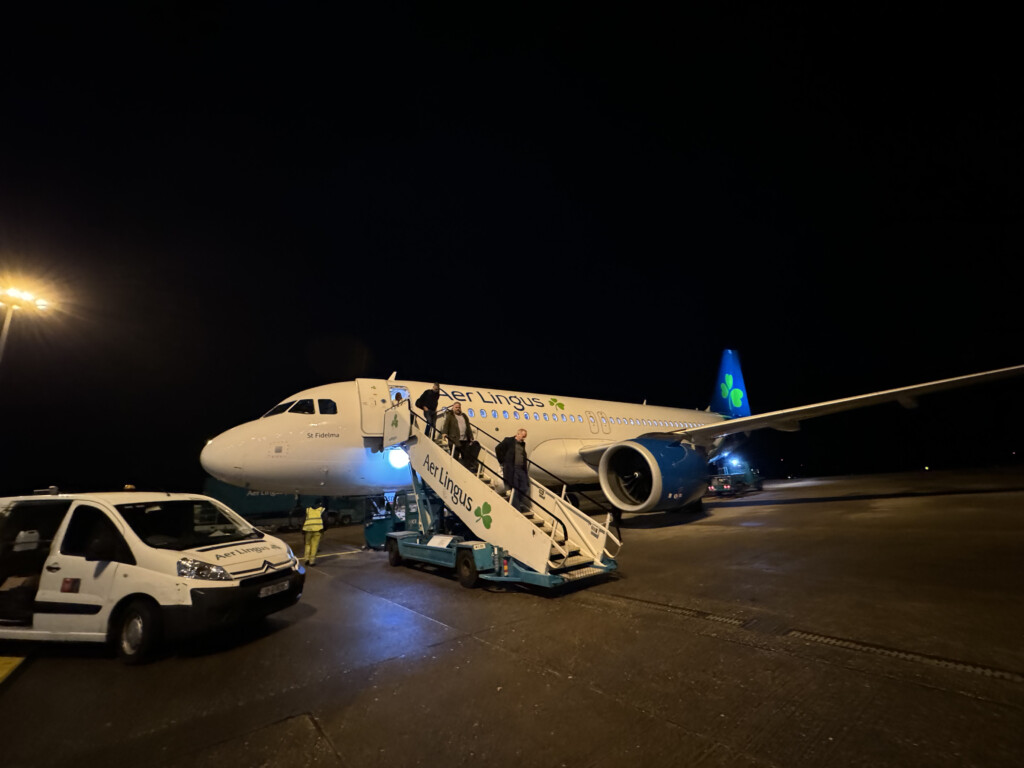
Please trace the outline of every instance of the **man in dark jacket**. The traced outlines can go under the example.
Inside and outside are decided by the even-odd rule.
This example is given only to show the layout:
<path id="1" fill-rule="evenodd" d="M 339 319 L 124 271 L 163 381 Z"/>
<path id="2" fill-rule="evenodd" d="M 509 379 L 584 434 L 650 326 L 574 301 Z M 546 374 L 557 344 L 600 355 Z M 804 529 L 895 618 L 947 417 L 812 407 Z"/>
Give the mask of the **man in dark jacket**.
<path id="1" fill-rule="evenodd" d="M 524 511 L 528 504 L 529 487 L 528 462 L 525 441 L 527 434 L 527 429 L 519 429 L 514 436 L 507 437 L 499 443 L 496 449 L 496 454 L 502 461 L 503 477 L 506 490 L 512 490 L 513 494 L 511 502 L 513 507 L 520 511 Z"/>
<path id="2" fill-rule="evenodd" d="M 415 403 L 416 407 L 422 409 L 426 423 L 425 430 L 425 436 L 430 437 L 434 434 L 436 421 L 440 386 L 435 382 L 430 389 L 424 391 Z"/>

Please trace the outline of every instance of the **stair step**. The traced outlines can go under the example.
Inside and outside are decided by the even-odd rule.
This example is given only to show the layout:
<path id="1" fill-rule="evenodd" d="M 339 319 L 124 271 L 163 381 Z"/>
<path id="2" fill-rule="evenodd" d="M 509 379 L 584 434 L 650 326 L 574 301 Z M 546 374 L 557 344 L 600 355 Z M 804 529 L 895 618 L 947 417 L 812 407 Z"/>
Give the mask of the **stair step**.
<path id="1" fill-rule="evenodd" d="M 607 573 L 605 569 L 594 567 L 588 568 L 584 567 L 558 574 L 568 581 L 574 581 Z"/>
<path id="2" fill-rule="evenodd" d="M 565 555 L 557 552 L 552 553 L 551 558 L 552 560 L 556 558 L 563 559 L 567 559 L 581 555 L 581 551 L 579 547 L 570 547 Z M 557 542 L 561 547 L 566 542 Z"/>
<path id="3" fill-rule="evenodd" d="M 556 572 L 561 573 L 566 570 L 576 569 L 580 566 L 593 563 L 593 558 L 576 554 L 563 559 L 556 561 L 557 555 L 552 557 L 549 561 L 552 566 L 552 572 Z"/>

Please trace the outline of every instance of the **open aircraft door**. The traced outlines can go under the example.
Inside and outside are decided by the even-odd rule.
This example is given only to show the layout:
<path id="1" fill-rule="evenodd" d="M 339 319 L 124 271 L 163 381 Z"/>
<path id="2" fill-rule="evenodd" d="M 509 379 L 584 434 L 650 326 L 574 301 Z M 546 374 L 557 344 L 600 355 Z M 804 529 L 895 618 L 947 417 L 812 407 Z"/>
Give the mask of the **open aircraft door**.
<path id="1" fill-rule="evenodd" d="M 389 382 L 381 379 L 362 379 L 356 379 L 359 394 L 361 427 L 363 434 L 367 436 L 382 436 L 383 426 L 384 413 L 391 404 Z"/>

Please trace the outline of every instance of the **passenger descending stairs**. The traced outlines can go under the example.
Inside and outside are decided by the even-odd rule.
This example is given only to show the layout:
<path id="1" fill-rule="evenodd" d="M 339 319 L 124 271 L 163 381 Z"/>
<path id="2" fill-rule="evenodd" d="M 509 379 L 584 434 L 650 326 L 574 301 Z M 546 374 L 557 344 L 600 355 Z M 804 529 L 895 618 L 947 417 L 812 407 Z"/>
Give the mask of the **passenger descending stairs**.
<path id="1" fill-rule="evenodd" d="M 422 420 L 410 412 L 409 407 L 400 405 L 386 411 L 384 430 L 384 448 L 401 445 L 409 455 L 411 469 L 467 527 L 474 537 L 505 550 L 514 559 L 536 573 L 556 577 L 555 581 L 573 581 L 603 574 L 617 567 L 607 548 L 610 544 L 617 549 L 621 544 L 608 528 L 608 523 L 600 524 L 551 491 L 531 481 L 529 510 L 521 514 L 494 486 L 501 476 L 500 465 L 492 452 L 481 445 L 479 474 L 472 472 L 452 457 L 445 446 L 424 435 Z"/>

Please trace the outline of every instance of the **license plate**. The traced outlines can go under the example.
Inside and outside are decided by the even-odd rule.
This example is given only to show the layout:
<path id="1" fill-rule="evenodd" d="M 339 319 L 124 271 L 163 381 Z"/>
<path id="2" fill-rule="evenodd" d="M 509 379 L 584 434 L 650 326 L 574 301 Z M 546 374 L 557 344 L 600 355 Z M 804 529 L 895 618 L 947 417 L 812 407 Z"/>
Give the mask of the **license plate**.
<path id="1" fill-rule="evenodd" d="M 278 583 L 266 586 L 261 588 L 258 593 L 258 597 L 262 598 L 285 591 L 289 588 L 289 584 L 286 580 Z"/>

